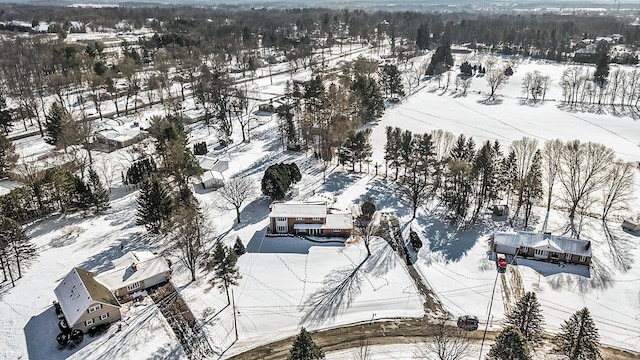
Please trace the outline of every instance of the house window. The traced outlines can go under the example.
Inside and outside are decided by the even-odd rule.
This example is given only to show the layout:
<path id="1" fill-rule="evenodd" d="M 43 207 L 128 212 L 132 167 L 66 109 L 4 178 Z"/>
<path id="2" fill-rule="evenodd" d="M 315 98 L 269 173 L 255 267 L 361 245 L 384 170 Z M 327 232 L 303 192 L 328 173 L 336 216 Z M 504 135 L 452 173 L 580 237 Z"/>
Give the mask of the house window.
<path id="1" fill-rule="evenodd" d="M 287 218 L 282 217 L 278 217 L 277 219 L 276 217 L 276 221 L 283 222 L 283 221 L 287 221 Z"/>
<path id="2" fill-rule="evenodd" d="M 102 307 L 101 303 L 93 306 L 88 309 L 88 313 L 92 313 L 96 311 L 101 309 Z"/>
<path id="3" fill-rule="evenodd" d="M 579 258 L 579 262 L 586 262 L 587 257 L 585 256 L 580 256 Z"/>
<path id="4" fill-rule="evenodd" d="M 104 320 L 108 318 L 109 317 L 109 313 L 105 313 L 100 315 L 100 320 Z"/>
<path id="5" fill-rule="evenodd" d="M 136 282 L 127 286 L 127 290 L 130 291 L 137 289 L 140 287 L 140 282 Z"/>
<path id="6" fill-rule="evenodd" d="M 276 231 L 279 232 L 286 232 L 287 230 L 287 226 L 285 225 L 279 225 L 276 227 Z"/>
<path id="7" fill-rule="evenodd" d="M 296 220 L 299 221 L 304 221 L 305 218 L 303 217 L 296 217 Z"/>
<path id="8" fill-rule="evenodd" d="M 546 256 L 547 254 L 547 252 L 543 250 L 537 249 L 536 248 L 535 253 L 536 255 L 541 256 Z"/>
<path id="9" fill-rule="evenodd" d="M 342 230 L 338 229 L 333 229 L 333 232 L 339 232 Z"/>
<path id="10" fill-rule="evenodd" d="M 93 319 L 89 319 L 85 321 L 85 326 L 89 326 L 93 324 L 94 324 L 94 320 Z"/>
<path id="11" fill-rule="evenodd" d="M 529 249 L 528 247 L 521 247 L 520 250 L 521 253 L 526 253 L 524 254 L 528 253 Z"/>
<path id="12" fill-rule="evenodd" d="M 322 219 L 319 217 L 313 217 L 313 221 L 318 221 Z"/>

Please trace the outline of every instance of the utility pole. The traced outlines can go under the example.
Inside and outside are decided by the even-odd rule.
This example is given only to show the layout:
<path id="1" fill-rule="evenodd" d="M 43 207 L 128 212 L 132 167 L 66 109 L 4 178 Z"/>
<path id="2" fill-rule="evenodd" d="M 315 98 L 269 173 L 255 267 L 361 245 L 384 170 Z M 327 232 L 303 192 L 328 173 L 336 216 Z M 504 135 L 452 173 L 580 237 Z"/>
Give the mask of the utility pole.
<path id="1" fill-rule="evenodd" d="M 236 342 L 238 339 L 237 320 L 236 316 L 235 299 L 233 291 L 233 288 L 231 291 L 232 297 L 233 314 L 234 324 L 235 336 Z"/>
<path id="2" fill-rule="evenodd" d="M 496 286 L 499 273 L 496 270 L 496 277 L 494 283 L 493 289 L 488 311 L 487 321 L 486 323 L 480 350 L 479 359 L 480 360 L 482 359 L 482 352 L 488 329 L 489 322 L 491 317 L 491 313 L 492 307 L 495 291 Z"/>

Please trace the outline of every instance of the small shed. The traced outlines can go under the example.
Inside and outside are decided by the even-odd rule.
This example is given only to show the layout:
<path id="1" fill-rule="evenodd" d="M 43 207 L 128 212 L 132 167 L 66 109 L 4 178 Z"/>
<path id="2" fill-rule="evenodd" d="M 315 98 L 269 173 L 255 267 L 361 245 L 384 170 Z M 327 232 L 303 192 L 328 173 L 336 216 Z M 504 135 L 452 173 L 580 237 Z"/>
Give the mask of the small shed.
<path id="1" fill-rule="evenodd" d="M 207 189 L 210 188 L 218 188 L 224 186 L 224 175 L 219 171 L 209 170 L 211 171 L 205 171 L 200 177 L 203 188 Z"/>

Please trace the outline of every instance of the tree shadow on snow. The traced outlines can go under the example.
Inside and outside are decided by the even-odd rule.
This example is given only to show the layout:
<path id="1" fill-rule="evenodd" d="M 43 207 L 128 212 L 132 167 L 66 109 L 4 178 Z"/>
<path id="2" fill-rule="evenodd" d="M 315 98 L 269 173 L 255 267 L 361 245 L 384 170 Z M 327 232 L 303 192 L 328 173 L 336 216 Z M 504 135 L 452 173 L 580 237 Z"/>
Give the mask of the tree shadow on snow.
<path id="1" fill-rule="evenodd" d="M 583 294 L 588 293 L 593 290 L 603 290 L 612 286 L 614 282 L 613 275 L 608 266 L 596 257 L 593 257 L 590 267 L 582 266 L 588 273 L 588 275 L 584 276 L 568 273 L 565 271 L 560 271 L 556 274 L 547 274 L 550 275 L 555 275 L 547 281 L 553 289 L 569 289 L 573 290 L 576 289 Z"/>
<path id="2" fill-rule="evenodd" d="M 368 190 L 360 196 L 360 204 L 366 199 L 370 197 L 376 205 L 377 210 L 384 212 L 391 211 L 395 213 L 396 215 L 401 217 L 409 215 L 411 210 L 403 203 L 398 201 L 398 197 L 394 196 L 390 196 L 395 190 L 395 182 L 379 177 L 373 177 L 368 183 Z"/>
<path id="3" fill-rule="evenodd" d="M 239 229 L 246 227 L 246 226 L 255 224 L 263 220 L 268 217 L 269 213 L 269 205 L 271 204 L 271 200 L 267 197 L 261 196 L 254 200 L 250 203 L 244 206 L 240 213 L 241 223 L 235 223 L 234 228 Z M 235 208 L 233 211 L 235 212 Z"/>
<path id="4" fill-rule="evenodd" d="M 602 227 L 605 241 L 609 249 L 609 254 L 612 264 L 621 271 L 626 272 L 630 270 L 634 262 L 634 258 L 631 251 L 634 244 L 628 236 L 621 230 L 617 228 L 614 230 L 610 229 L 607 222 L 603 220 Z"/>
<path id="5" fill-rule="evenodd" d="M 384 279 L 385 274 L 395 267 L 397 260 L 393 251 L 385 241 L 381 240 L 370 243 L 371 255 L 358 264 L 354 264 L 333 270 L 325 276 L 322 287 L 310 295 L 304 303 L 309 309 L 302 319 L 300 323 L 315 326 L 332 322 L 336 317 L 344 312 L 361 292 L 363 287 L 367 282 L 374 288 L 372 281 L 376 279 Z"/>
<path id="6" fill-rule="evenodd" d="M 332 172 L 326 176 L 326 180 L 324 186 L 324 190 L 333 194 L 337 196 L 343 193 L 345 189 L 349 187 L 361 178 L 361 175 L 353 173 L 336 172 Z"/>
<path id="7" fill-rule="evenodd" d="M 79 265 L 80 268 L 99 273 L 109 270 L 113 268 L 112 261 L 122 256 L 129 251 L 149 251 L 153 252 L 156 248 L 147 246 L 149 243 L 160 242 L 151 235 L 145 234 L 138 233 L 130 235 L 127 239 L 122 239 L 119 243 L 115 243 L 111 246 L 103 251 L 92 256 L 86 259 L 83 263 Z"/>
<path id="8" fill-rule="evenodd" d="M 439 252 L 442 256 L 445 262 L 454 262 L 460 260 L 476 243 L 479 238 L 497 231 L 507 229 L 508 223 L 492 221 L 490 217 L 480 219 L 475 223 L 465 228 L 453 226 L 450 222 L 446 221 L 446 215 L 440 210 L 435 210 L 427 216 L 418 218 L 418 222 L 423 229 L 423 237 L 430 243 L 428 248 L 430 252 Z"/>

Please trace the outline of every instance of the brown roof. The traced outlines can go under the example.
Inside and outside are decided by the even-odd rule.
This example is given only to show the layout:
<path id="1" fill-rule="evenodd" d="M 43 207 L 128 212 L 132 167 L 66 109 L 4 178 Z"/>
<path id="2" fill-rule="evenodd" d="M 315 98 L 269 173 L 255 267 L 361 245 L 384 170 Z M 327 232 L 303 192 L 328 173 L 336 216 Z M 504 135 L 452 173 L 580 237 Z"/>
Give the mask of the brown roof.
<path id="1" fill-rule="evenodd" d="M 95 279 L 96 274 L 92 272 L 76 267 L 75 269 L 88 292 L 91 297 L 94 301 L 112 305 L 117 307 L 121 307 L 119 303 L 112 292 L 106 287 L 100 283 Z"/>

